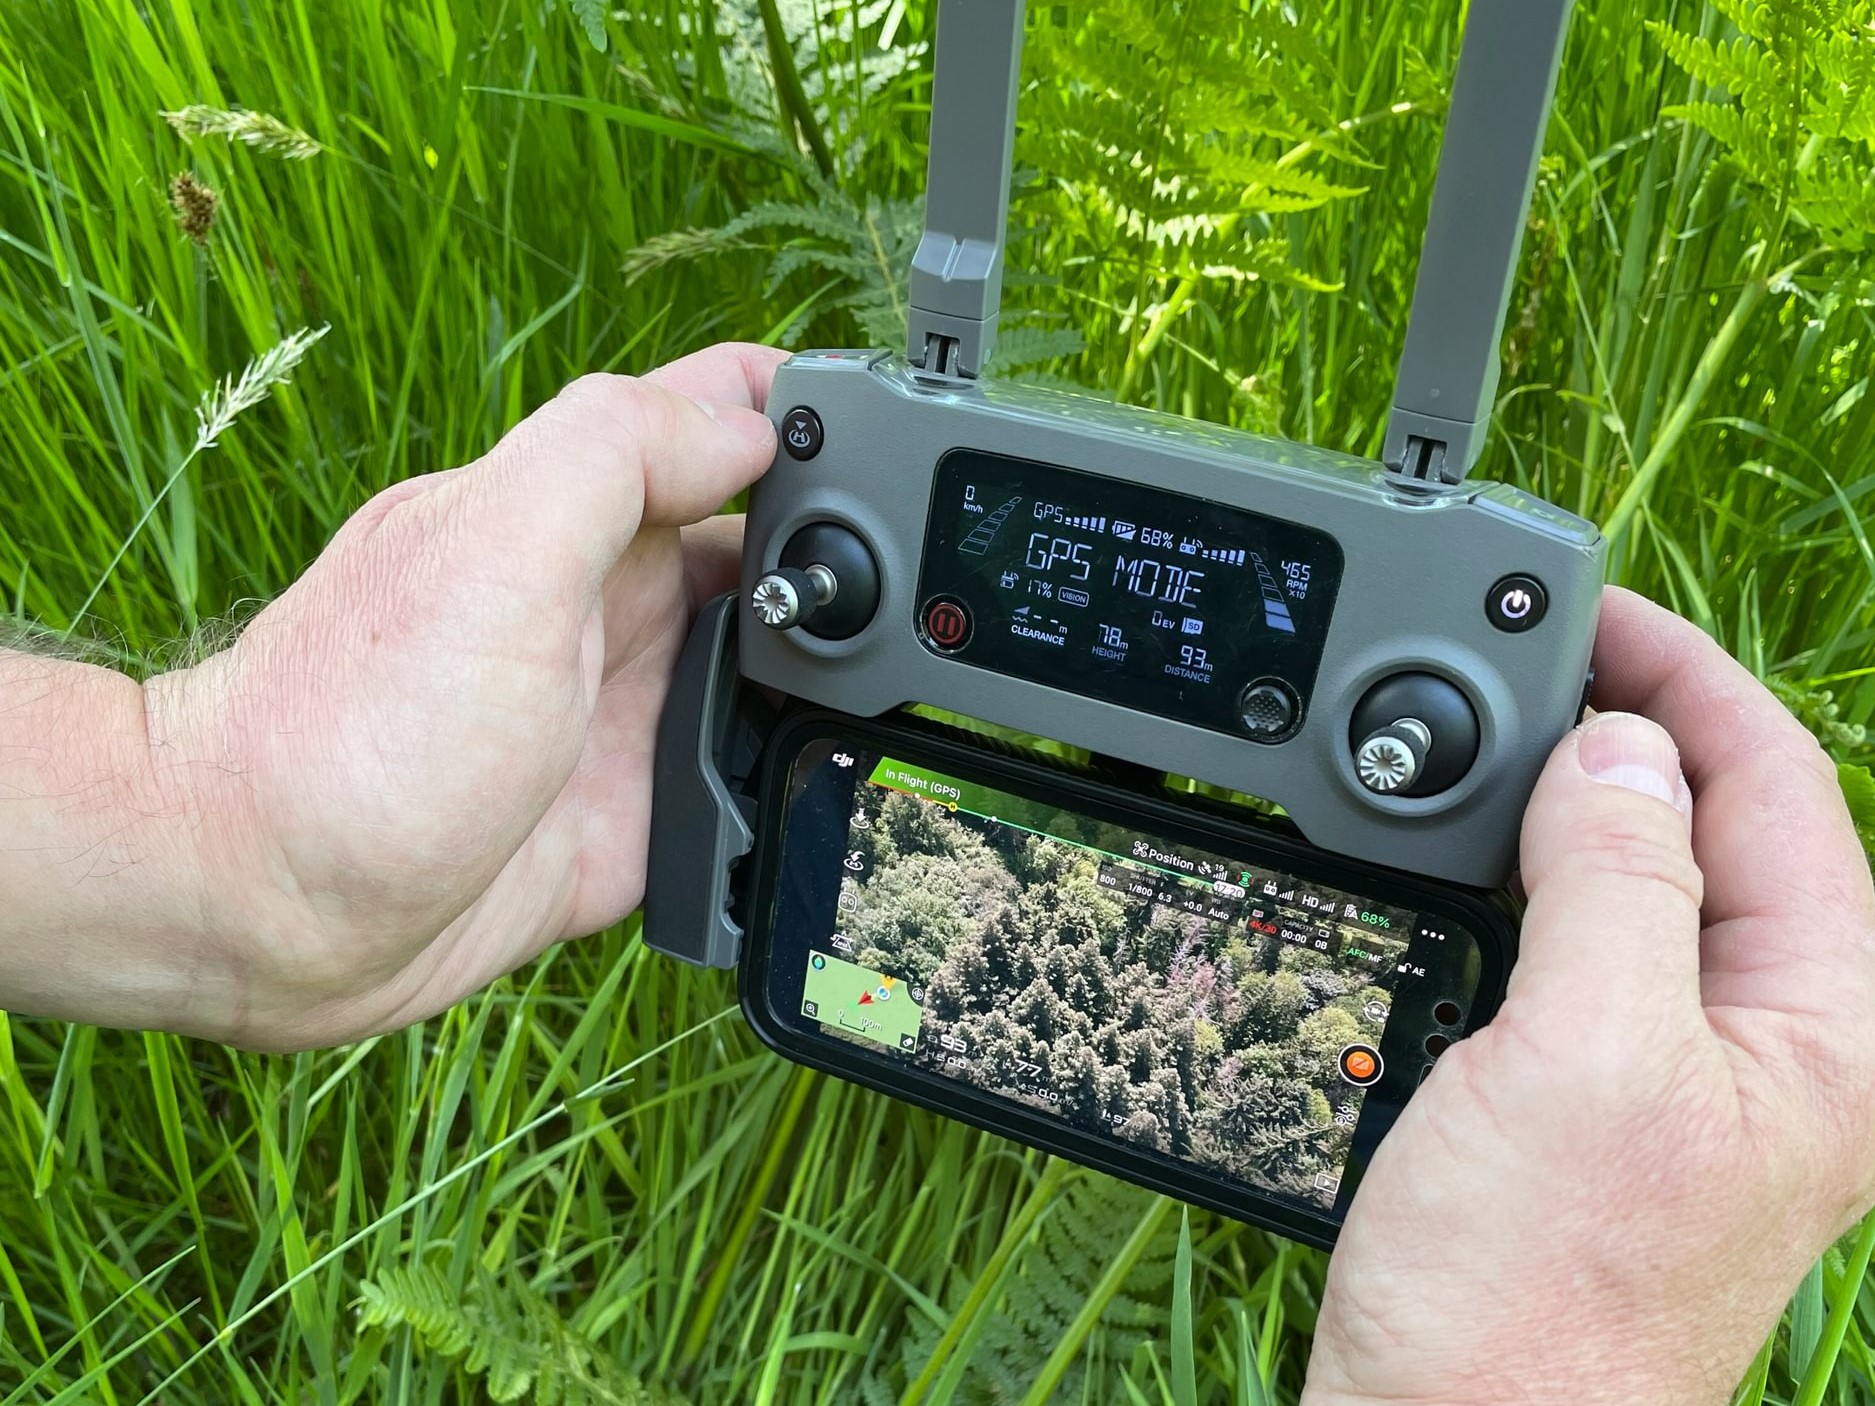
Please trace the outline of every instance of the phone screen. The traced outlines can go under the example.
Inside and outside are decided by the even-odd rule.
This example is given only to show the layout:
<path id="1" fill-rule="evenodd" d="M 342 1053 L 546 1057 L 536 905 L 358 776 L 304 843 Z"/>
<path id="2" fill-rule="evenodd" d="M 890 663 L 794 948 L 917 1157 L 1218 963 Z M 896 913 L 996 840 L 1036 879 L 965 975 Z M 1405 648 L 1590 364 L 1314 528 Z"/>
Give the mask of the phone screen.
<path id="1" fill-rule="evenodd" d="M 1385 1129 L 1362 1124 L 1370 1099 L 1383 1098 L 1387 1125 L 1444 1044 L 1465 1030 L 1480 977 L 1479 943 L 1463 923 L 1277 867 L 1253 847 L 1127 824 L 1123 814 L 1031 788 L 1009 789 L 994 769 L 942 765 L 836 738 L 813 738 L 792 765 L 764 979 L 770 1012 L 792 1029 L 845 1045 L 847 1058 L 890 1063 L 1200 1173 L 1210 1180 L 1327 1213 L 1338 1207 L 1352 1154 Z"/>

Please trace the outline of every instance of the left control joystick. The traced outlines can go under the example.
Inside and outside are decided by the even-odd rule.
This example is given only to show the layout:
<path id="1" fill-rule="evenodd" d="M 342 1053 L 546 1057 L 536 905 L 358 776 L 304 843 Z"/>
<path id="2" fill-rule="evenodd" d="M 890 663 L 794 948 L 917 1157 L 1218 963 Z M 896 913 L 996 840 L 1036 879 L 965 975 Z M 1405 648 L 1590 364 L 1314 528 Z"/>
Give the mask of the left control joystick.
<path id="1" fill-rule="evenodd" d="M 757 580 L 749 601 L 760 623 L 777 630 L 801 629 L 803 635 L 827 641 L 843 641 L 862 633 L 877 615 L 881 593 L 881 576 L 875 556 L 857 532 L 841 523 L 824 521 L 810 522 L 793 533 L 781 549 L 777 567 Z"/>
<path id="2" fill-rule="evenodd" d="M 803 569 L 783 566 L 766 574 L 757 582 L 751 596 L 751 607 L 759 622 L 773 629 L 788 629 L 804 625 L 824 606 L 832 602 L 838 594 L 838 580 L 827 566 L 816 562 Z"/>

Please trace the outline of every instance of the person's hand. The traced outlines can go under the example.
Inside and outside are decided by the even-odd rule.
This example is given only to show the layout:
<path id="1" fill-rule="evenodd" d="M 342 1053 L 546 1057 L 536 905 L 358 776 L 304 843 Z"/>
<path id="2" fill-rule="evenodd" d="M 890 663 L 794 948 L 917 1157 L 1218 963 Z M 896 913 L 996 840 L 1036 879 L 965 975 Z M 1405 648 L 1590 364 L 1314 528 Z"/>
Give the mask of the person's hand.
<path id="1" fill-rule="evenodd" d="M 575 382 L 473 465 L 396 484 L 350 518 L 304 577 L 253 619 L 230 651 L 145 686 L 151 749 L 165 791 L 196 827 L 209 951 L 194 960 L 238 973 L 225 1012 L 198 1013 L 193 1026 L 237 1043 L 276 1049 L 335 1043 L 400 1026 L 446 1007 L 559 940 L 599 931 L 636 907 L 644 889 L 654 738 L 672 667 L 698 604 L 736 581 L 741 521 L 709 516 L 767 468 L 776 445 L 763 405 L 780 351 L 731 344 L 695 354 L 640 379 L 596 374 Z"/>
<path id="2" fill-rule="evenodd" d="M 1304 1405 L 1723 1406 L 1807 1266 L 1869 1206 L 1875 1192 L 1875 892 L 1831 765 L 1809 734 L 1737 664 L 1694 627 L 1627 592 L 1609 591 L 1598 637 L 1596 703 L 1605 710 L 1557 747 L 1525 816 L 1521 859 L 1529 903 L 1507 1001 L 1491 1025 L 1448 1050 L 1379 1149 L 1356 1195 L 1329 1272 Z"/>

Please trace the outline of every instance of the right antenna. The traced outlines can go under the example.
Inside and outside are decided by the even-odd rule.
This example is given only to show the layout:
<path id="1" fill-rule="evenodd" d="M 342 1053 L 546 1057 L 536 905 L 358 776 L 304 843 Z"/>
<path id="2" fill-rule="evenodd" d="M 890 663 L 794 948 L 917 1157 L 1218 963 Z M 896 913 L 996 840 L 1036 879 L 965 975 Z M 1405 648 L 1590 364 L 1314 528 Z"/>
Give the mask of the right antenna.
<path id="1" fill-rule="evenodd" d="M 1431 208 L 1382 456 L 1391 476 L 1420 486 L 1463 482 L 1485 446 L 1500 373 L 1500 345 L 1574 0 L 1472 0 L 1447 118 Z"/>

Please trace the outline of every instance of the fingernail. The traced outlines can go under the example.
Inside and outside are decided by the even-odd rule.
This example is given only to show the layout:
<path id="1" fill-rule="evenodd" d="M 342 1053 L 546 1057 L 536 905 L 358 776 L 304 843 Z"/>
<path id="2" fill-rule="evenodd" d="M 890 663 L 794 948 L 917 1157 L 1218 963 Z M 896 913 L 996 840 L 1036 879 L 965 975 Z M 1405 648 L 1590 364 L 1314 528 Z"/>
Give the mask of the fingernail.
<path id="1" fill-rule="evenodd" d="M 761 449 L 772 455 L 775 431 L 766 416 L 745 406 L 725 405 L 699 398 L 694 401 L 711 420 L 746 441 L 752 448 Z"/>
<path id="2" fill-rule="evenodd" d="M 1692 797 L 1681 771 L 1677 748 L 1671 737 L 1660 726 L 1638 715 L 1613 712 L 1597 714 L 1578 730 L 1578 760 L 1585 773 L 1595 781 L 1624 788 L 1662 801 L 1690 816 Z"/>

